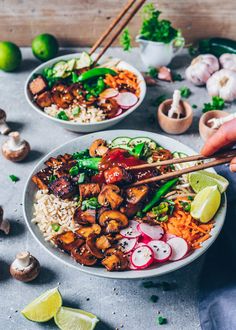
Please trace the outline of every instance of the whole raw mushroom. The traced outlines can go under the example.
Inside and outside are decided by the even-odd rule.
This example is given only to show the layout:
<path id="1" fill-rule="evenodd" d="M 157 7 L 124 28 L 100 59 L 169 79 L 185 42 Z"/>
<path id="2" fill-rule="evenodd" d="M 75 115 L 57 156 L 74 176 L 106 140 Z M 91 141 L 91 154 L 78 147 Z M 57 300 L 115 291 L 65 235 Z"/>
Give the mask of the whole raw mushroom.
<path id="1" fill-rule="evenodd" d="M 0 133 L 4 135 L 8 134 L 10 132 L 10 128 L 9 127 L 6 123 L 6 112 L 4 110 L 0 109 Z"/>
<path id="2" fill-rule="evenodd" d="M 16 255 L 16 259 L 13 262 L 10 267 L 10 272 L 13 277 L 18 280 L 24 282 L 28 282 L 32 281 L 39 275 L 40 269 L 40 265 L 37 259 L 30 254 L 29 252 L 25 251 L 21 252 Z"/>
<path id="3" fill-rule="evenodd" d="M 4 219 L 3 218 L 4 212 L 1 206 L 0 209 L 0 230 L 4 232 L 7 236 L 9 234 L 10 230 L 10 224 L 8 220 Z"/>
<path id="4" fill-rule="evenodd" d="M 14 162 L 23 161 L 21 160 L 25 159 L 30 151 L 30 146 L 28 142 L 22 139 L 19 133 L 20 132 L 14 131 L 16 132 L 12 132 L 9 134 L 9 138 L 2 146 L 2 153 L 5 158 Z"/>

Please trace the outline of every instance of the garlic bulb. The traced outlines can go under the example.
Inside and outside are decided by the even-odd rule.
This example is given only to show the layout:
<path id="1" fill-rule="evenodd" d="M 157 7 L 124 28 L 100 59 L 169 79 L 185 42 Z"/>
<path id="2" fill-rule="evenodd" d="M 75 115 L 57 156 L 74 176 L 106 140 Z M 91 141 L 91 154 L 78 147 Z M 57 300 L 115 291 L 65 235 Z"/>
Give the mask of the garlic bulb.
<path id="1" fill-rule="evenodd" d="M 230 70 L 224 69 L 222 69 L 217 72 L 216 72 L 208 79 L 206 87 L 208 92 L 210 96 L 218 96 L 222 98 L 226 101 L 233 101 L 236 97 L 236 72 Z"/>
<path id="2" fill-rule="evenodd" d="M 209 54 L 204 54 L 206 55 L 200 55 L 192 60 L 190 66 L 186 69 L 185 73 L 187 80 L 198 86 L 205 85 L 210 76 L 216 71 L 219 70 L 219 62 L 217 58 L 213 55 Z"/>
<path id="3" fill-rule="evenodd" d="M 219 59 L 220 63 L 222 67 L 222 68 L 227 69 L 234 71 L 236 71 L 236 54 L 230 54 L 226 53 L 222 55 L 221 55 Z"/>

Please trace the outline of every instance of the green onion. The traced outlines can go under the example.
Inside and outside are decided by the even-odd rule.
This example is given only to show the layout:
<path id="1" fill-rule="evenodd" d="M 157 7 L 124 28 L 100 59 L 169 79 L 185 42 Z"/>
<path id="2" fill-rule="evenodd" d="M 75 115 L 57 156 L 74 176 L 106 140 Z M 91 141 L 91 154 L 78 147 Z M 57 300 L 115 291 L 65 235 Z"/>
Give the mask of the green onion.
<path id="1" fill-rule="evenodd" d="M 69 118 L 65 112 L 66 111 L 60 111 L 57 115 L 56 117 L 59 119 L 67 121 L 69 120 Z"/>
<path id="2" fill-rule="evenodd" d="M 13 175 L 9 175 L 9 177 L 11 180 L 11 181 L 15 183 L 16 182 L 20 180 L 18 177 L 12 174 Z"/>
<path id="3" fill-rule="evenodd" d="M 74 166 L 70 168 L 69 173 L 70 175 L 74 177 L 74 176 L 78 175 L 79 171 L 79 168 L 76 166 Z"/>
<path id="4" fill-rule="evenodd" d="M 96 197 L 92 197 L 92 198 L 85 200 L 82 202 L 81 210 L 84 211 L 88 209 L 97 209 L 101 207 L 102 206 L 98 203 L 98 199 Z"/>
<path id="5" fill-rule="evenodd" d="M 157 320 L 159 325 L 162 325 L 167 323 L 167 319 L 165 317 L 159 316 Z"/>
<path id="6" fill-rule="evenodd" d="M 51 226 L 53 230 L 53 231 L 58 232 L 59 231 L 61 226 L 59 224 L 53 223 L 55 224 L 51 224 Z"/>
<path id="7" fill-rule="evenodd" d="M 195 104 L 193 104 L 192 107 L 193 109 L 197 109 L 198 106 Z"/>
<path id="8" fill-rule="evenodd" d="M 85 173 L 80 173 L 79 175 L 78 184 L 80 184 L 84 182 L 85 180 Z"/>

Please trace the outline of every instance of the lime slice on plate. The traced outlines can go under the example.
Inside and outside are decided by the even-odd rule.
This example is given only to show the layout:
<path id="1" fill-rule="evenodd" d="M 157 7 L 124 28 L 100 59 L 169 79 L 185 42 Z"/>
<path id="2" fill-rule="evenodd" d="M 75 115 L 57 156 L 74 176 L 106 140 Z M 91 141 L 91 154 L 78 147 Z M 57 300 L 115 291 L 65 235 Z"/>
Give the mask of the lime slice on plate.
<path id="1" fill-rule="evenodd" d="M 200 171 L 188 174 L 188 180 L 193 190 L 197 193 L 203 189 L 204 188 L 210 186 L 214 186 L 216 185 L 221 193 L 225 192 L 229 184 L 228 180 L 227 180 L 223 177 L 215 173 L 207 172 L 209 171 L 200 170 Z"/>
<path id="2" fill-rule="evenodd" d="M 79 309 L 75 309 L 66 307 L 61 307 L 57 313 L 54 317 L 55 322 L 60 329 L 63 330 L 93 330 L 99 320 L 98 319 L 95 315 Z"/>
<path id="3" fill-rule="evenodd" d="M 45 292 L 24 308 L 21 312 L 25 317 L 31 321 L 40 322 L 45 322 L 51 319 L 57 312 L 61 306 L 62 304 L 62 299 L 60 294 L 58 290 L 58 288 L 54 288 Z"/>
<path id="4" fill-rule="evenodd" d="M 194 219 L 198 220 L 203 223 L 207 223 L 208 222 L 213 218 L 217 211 L 220 205 L 221 199 L 221 195 L 216 185 L 214 186 L 210 186 L 205 188 L 198 193 L 197 194 L 191 204 L 191 215 Z"/>

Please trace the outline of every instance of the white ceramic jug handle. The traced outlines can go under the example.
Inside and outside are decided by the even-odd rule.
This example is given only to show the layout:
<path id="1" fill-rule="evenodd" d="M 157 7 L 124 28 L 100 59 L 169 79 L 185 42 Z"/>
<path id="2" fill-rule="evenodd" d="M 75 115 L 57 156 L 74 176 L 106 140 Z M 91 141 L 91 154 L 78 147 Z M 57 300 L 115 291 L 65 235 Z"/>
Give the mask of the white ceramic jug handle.
<path id="1" fill-rule="evenodd" d="M 176 39 L 175 38 L 172 42 L 173 51 L 174 55 L 177 55 L 183 48 L 185 44 L 185 39 L 183 38 L 177 38 L 179 39 L 178 40 L 182 41 L 182 42 L 181 46 L 175 46 L 175 42 L 177 39 Z"/>

